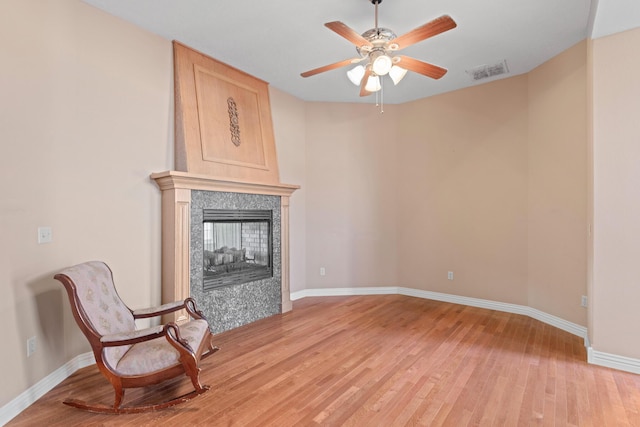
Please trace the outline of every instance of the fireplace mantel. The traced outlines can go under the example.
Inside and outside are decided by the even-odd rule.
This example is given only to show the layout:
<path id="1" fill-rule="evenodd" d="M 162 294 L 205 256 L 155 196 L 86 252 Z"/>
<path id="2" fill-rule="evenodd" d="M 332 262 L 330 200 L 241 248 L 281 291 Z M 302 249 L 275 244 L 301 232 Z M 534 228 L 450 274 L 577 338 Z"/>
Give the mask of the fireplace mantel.
<path id="1" fill-rule="evenodd" d="M 285 184 L 273 184 L 239 181 L 178 171 L 165 171 L 151 174 L 151 178 L 155 181 L 162 193 L 162 303 L 185 299 L 190 295 L 190 227 L 191 191 L 195 190 L 279 196 L 281 201 L 281 288 L 282 300 L 281 309 L 283 313 L 291 310 L 289 275 L 289 197 L 300 186 Z M 181 321 L 186 320 L 186 313 L 179 313 L 170 320 Z"/>
<path id="2" fill-rule="evenodd" d="M 276 196 L 289 197 L 296 190 L 301 187 L 297 185 L 283 184 L 268 184 L 255 182 L 237 181 L 228 179 L 177 171 L 164 171 L 166 172 L 152 173 L 151 178 L 155 180 L 162 191 L 172 189 L 181 189 L 230 192 L 252 194 L 274 195 Z"/>

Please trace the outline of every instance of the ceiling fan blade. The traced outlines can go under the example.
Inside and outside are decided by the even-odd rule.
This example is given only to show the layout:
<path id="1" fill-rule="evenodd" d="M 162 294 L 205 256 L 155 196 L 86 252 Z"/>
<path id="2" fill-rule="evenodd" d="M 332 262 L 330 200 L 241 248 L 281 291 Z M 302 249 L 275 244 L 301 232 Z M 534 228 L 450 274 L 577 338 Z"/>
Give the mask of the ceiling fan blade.
<path id="1" fill-rule="evenodd" d="M 421 41 L 457 27 L 457 25 L 451 17 L 447 15 L 443 15 L 409 32 L 394 39 L 390 43 L 393 45 L 397 45 L 397 50 L 402 49 Z"/>
<path id="2" fill-rule="evenodd" d="M 370 95 L 372 92 L 367 91 L 365 88 L 367 84 L 368 80 L 371 75 L 371 69 L 368 65 L 365 70 L 365 73 L 361 81 L 360 88 L 360 96 L 362 97 Z"/>
<path id="3" fill-rule="evenodd" d="M 335 21 L 323 24 L 328 28 L 335 32 L 339 35 L 346 39 L 358 47 L 366 46 L 371 47 L 373 46 L 370 41 L 367 40 L 354 30 L 349 27 L 343 23 L 339 21 Z"/>
<path id="4" fill-rule="evenodd" d="M 396 65 L 400 67 L 426 76 L 435 79 L 439 79 L 444 76 L 447 72 L 447 70 L 441 67 L 424 62 L 408 56 L 401 55 L 394 57 L 399 59 Z"/>
<path id="5" fill-rule="evenodd" d="M 311 70 L 301 73 L 301 77 L 309 77 L 317 74 L 346 66 L 355 63 L 359 62 L 364 58 L 352 58 L 354 59 L 349 59 L 327 65 Z"/>

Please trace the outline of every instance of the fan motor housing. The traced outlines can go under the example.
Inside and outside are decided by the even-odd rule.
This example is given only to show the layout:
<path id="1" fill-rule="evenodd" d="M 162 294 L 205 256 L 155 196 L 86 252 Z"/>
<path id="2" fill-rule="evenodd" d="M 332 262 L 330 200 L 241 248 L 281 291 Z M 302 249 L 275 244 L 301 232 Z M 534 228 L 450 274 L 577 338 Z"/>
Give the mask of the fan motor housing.
<path id="1" fill-rule="evenodd" d="M 397 37 L 395 33 L 391 30 L 387 28 L 383 28 L 373 28 L 368 30 L 361 34 L 363 38 L 367 39 L 373 45 L 373 49 L 364 50 L 359 47 L 355 47 L 360 56 L 364 57 L 368 55 L 371 50 L 381 49 L 384 50 L 386 43 L 393 39 Z"/>

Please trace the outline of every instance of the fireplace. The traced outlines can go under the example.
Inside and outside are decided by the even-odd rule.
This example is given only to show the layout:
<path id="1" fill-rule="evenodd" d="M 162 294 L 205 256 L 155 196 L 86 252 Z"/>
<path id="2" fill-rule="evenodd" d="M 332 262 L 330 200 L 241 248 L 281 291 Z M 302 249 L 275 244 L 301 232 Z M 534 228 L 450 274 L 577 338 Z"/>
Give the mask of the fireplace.
<path id="1" fill-rule="evenodd" d="M 295 185 L 251 183 L 227 180 L 177 171 L 167 171 L 151 175 L 162 191 L 163 223 L 162 246 L 162 301 L 167 302 L 179 300 L 192 296 L 209 321 L 213 332 L 221 332 L 274 314 L 287 312 L 292 309 L 289 291 L 289 197 L 299 187 Z M 205 213 L 213 210 L 254 212 L 258 211 L 269 212 L 270 218 L 271 252 L 270 257 L 271 275 L 254 281 L 231 285 L 218 286 L 205 290 L 203 285 L 205 240 Z M 166 320 L 181 322 L 187 319 L 187 313 L 182 312 L 168 316 Z M 251 218 L 259 223 L 264 218 Z"/>
<path id="2" fill-rule="evenodd" d="M 280 182 L 267 83 L 174 41 L 175 170 L 155 173 L 151 175 L 162 192 L 162 302 L 167 303 L 190 297 L 195 299 L 215 332 L 227 330 L 273 314 L 289 312 L 292 308 L 289 290 L 289 202 L 291 194 L 300 187 Z M 270 211 L 271 218 L 246 219 L 209 218 L 210 210 L 239 211 Z M 250 228 L 254 226 L 271 236 L 254 247 L 242 241 L 243 227 Z M 218 234 L 223 234 L 222 228 L 240 228 L 240 241 L 229 236 L 225 242 L 213 243 L 216 223 L 239 224 L 220 227 Z M 182 310 L 165 318 L 179 323 L 189 319 L 186 311 Z M 257 276 L 238 279 L 239 272 L 255 269 Z"/>
<path id="3" fill-rule="evenodd" d="M 232 192 L 191 190 L 190 217 L 190 264 L 189 279 L 190 294 L 198 303 L 199 308 L 210 322 L 212 329 L 217 332 L 234 328 L 268 316 L 283 312 L 283 298 L 289 300 L 288 289 L 282 290 L 281 197 L 261 194 L 247 194 Z M 211 228 L 216 224 L 230 225 L 236 228 L 238 223 L 250 228 L 268 227 L 270 232 L 266 242 L 267 250 L 263 246 L 255 245 L 250 248 L 245 242 L 245 260 L 241 262 L 242 254 L 242 242 L 232 242 L 233 236 L 224 236 L 220 244 L 227 247 L 217 254 L 217 259 L 221 262 L 217 267 L 222 273 L 215 279 L 219 282 L 212 286 L 207 280 L 207 275 L 211 272 L 211 268 L 205 268 L 209 241 L 205 229 Z M 252 239 L 259 240 L 255 233 Z M 215 256 L 211 263 L 216 264 Z M 259 277 L 252 277 L 254 272 Z"/>
<path id="4" fill-rule="evenodd" d="M 205 291 L 213 288 L 253 282 L 262 279 L 272 277 L 273 273 L 272 252 L 272 211 L 266 210 L 205 209 L 203 213 L 203 287 Z"/>

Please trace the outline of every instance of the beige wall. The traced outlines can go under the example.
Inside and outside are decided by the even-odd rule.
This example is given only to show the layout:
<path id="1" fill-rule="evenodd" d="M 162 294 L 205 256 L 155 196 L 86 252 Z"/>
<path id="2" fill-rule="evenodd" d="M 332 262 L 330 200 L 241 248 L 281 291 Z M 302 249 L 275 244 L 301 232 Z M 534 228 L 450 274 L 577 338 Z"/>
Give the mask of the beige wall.
<path id="1" fill-rule="evenodd" d="M 385 106 L 384 115 L 373 105 L 331 103 L 308 103 L 306 107 L 306 196 L 307 288 L 323 288 L 377 286 L 395 286 L 397 274 L 396 267 L 396 174 L 395 147 L 397 119 L 394 106 Z M 326 276 L 319 276 L 320 267 L 325 267 Z"/>
<path id="2" fill-rule="evenodd" d="M 587 310 L 579 305 L 581 296 L 586 295 L 587 191 L 586 45 L 583 41 L 527 74 L 403 105 L 398 126 L 398 258 L 399 284 L 409 287 L 529 306 L 581 325 L 586 325 Z M 454 271 L 454 281 L 447 280 L 447 271 Z"/>
<path id="3" fill-rule="evenodd" d="M 528 74 L 398 106 L 386 106 L 384 115 L 371 105 L 303 102 L 275 89 L 270 91 L 281 181 L 304 187 L 291 198 L 291 290 L 316 288 L 379 286 L 403 286 L 531 306 L 579 324 L 586 324 L 584 309 L 577 307 L 580 295 L 586 292 L 586 186 L 585 73 L 585 46 L 580 44 Z M 160 301 L 160 195 L 148 174 L 173 168 L 171 43 L 75 0 L 47 2 L 8 0 L 0 3 L 0 15 L 14 17 L 0 28 L 0 55 L 7 59 L 0 71 L 0 99 L 2 195 L 0 199 L 0 284 L 3 295 L 0 312 L 14 326 L 6 329 L 1 406 L 75 356 L 89 350 L 72 320 L 59 285 L 50 278 L 59 268 L 90 259 L 105 259 L 114 269 L 122 296 L 133 308 L 154 304 Z M 591 298 L 594 346 L 605 351 L 639 358 L 633 327 L 639 320 L 633 305 L 638 247 L 636 188 L 632 184 L 638 181 L 638 130 L 633 126 L 640 96 L 633 72 L 638 64 L 631 55 L 640 44 L 638 31 L 595 41 L 592 54 L 594 63 L 595 239 L 594 283 Z M 42 225 L 53 226 L 53 244 L 37 245 L 36 228 Z M 35 334 L 39 340 L 38 352 L 28 360 L 25 356 L 25 340 Z M 456 274 L 453 283 L 445 278 L 449 270 Z"/>
<path id="4" fill-rule="evenodd" d="M 527 272 L 528 290 L 528 305 L 548 313 L 581 325 L 587 325 L 587 310 L 581 306 L 581 295 L 587 295 L 586 281 L 587 265 L 587 118 L 586 41 L 577 44 L 528 74 L 529 123 L 528 128 L 528 268 Z"/>
<path id="5" fill-rule="evenodd" d="M 160 193 L 149 177 L 150 172 L 169 169 L 172 164 L 172 55 L 170 43 L 77 1 L 39 1 L 5 0 L 0 3 L 0 56 L 3 60 L 0 72 L 1 171 L 0 224 L 0 317 L 12 327 L 4 328 L 3 347 L 0 357 L 3 381 L 0 393 L 0 406 L 5 404 L 39 380 L 89 348 L 74 323 L 60 285 L 51 278 L 61 268 L 92 259 L 106 260 L 113 269 L 121 296 L 133 307 L 143 307 L 160 302 Z M 37 226 L 52 226 L 53 243 L 37 245 Z M 26 359 L 26 339 L 35 335 L 38 340 L 37 353 Z"/>
<path id="6" fill-rule="evenodd" d="M 373 106 L 352 104 L 308 103 L 306 107 L 306 231 L 307 271 L 306 288 L 400 286 L 517 304 L 526 305 L 581 325 L 587 324 L 587 310 L 580 306 L 581 295 L 587 295 L 587 164 L 586 43 L 582 42 L 527 74 L 389 108 L 382 116 Z M 454 271 L 454 281 L 447 280 L 447 271 Z M 324 278 L 318 274 L 322 266 L 326 271 Z"/>
<path id="7" fill-rule="evenodd" d="M 305 108 L 305 102 L 270 86 L 270 97 L 280 176 L 281 183 L 300 185 L 300 189 L 295 191 L 290 200 L 290 287 L 291 293 L 305 289 L 306 275 L 306 183 L 306 148 L 305 139 L 306 135 Z"/>
<path id="8" fill-rule="evenodd" d="M 594 40 L 592 46 L 591 58 L 593 65 L 593 187 L 594 221 L 593 234 L 593 277 L 591 301 L 592 321 L 590 334 L 593 348 L 598 351 L 640 359 L 640 341 L 638 337 L 640 288 L 640 89 L 637 72 L 640 67 L 640 28 L 618 34 Z"/>
<path id="9" fill-rule="evenodd" d="M 399 284 L 407 287 L 518 304 L 527 305 L 526 279 L 527 267 L 527 77 L 519 76 L 402 105 L 398 129 L 398 256 Z M 447 280 L 447 271 L 454 271 L 454 281 Z"/>
<path id="10" fill-rule="evenodd" d="M 4 367 L 0 407 L 74 357 L 90 350 L 75 324 L 61 287 L 51 276 L 64 267 L 92 259 L 105 260 L 113 269 L 120 294 L 133 309 L 160 303 L 160 194 L 149 173 L 173 169 L 173 76 L 171 43 L 76 0 L 49 2 L 14 0 L 0 2 L 0 16 L 8 17 L 0 28 L 0 56 L 6 59 L 0 69 L 0 119 L 2 134 L 0 169 L 2 173 L 0 207 L 0 288 L 2 292 L 0 315 L 13 326 L 7 329 L 0 361 Z M 281 178 L 283 182 L 304 185 L 291 199 L 291 290 L 304 289 L 305 273 L 305 103 L 275 89 L 270 90 Z M 36 236 L 38 226 L 52 226 L 54 242 L 38 246 Z M 36 335 L 39 349 L 31 358 L 26 358 L 26 339 Z"/>

